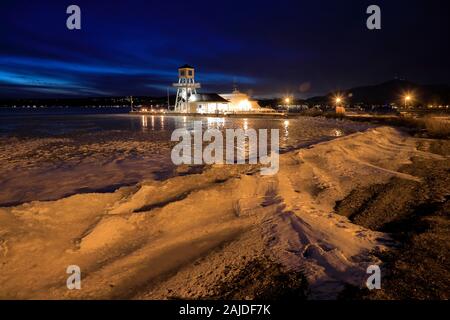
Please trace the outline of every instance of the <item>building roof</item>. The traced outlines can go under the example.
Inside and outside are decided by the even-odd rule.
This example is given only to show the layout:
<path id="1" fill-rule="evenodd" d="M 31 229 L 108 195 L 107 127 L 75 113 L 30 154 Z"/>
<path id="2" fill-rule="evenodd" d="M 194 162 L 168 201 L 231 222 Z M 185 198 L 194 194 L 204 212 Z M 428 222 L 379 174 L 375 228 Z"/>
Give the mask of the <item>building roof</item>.
<path id="1" fill-rule="evenodd" d="M 229 101 L 227 100 L 215 93 L 204 93 L 200 94 L 195 94 L 191 96 L 190 101 L 195 102 L 217 102 L 228 103 Z"/>
<path id="2" fill-rule="evenodd" d="M 195 68 L 187 64 L 184 65 L 179 67 L 179 69 L 185 69 L 186 68 L 193 69 Z"/>

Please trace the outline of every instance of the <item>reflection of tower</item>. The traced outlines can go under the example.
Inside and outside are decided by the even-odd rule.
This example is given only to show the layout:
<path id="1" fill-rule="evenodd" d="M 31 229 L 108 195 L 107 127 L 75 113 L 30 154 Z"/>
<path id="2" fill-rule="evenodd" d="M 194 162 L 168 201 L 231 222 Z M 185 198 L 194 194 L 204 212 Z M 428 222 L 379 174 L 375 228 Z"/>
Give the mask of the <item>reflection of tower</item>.
<path id="1" fill-rule="evenodd" d="M 179 73 L 179 79 L 178 83 L 174 83 L 173 86 L 177 88 L 177 92 L 175 106 L 175 112 L 189 112 L 188 103 L 190 98 L 192 94 L 196 94 L 196 89 L 201 87 L 199 83 L 195 83 L 194 76 L 195 75 L 194 68 L 188 65 L 183 65 L 178 69 Z"/>
<path id="2" fill-rule="evenodd" d="M 134 103 L 133 98 L 133 96 L 130 96 L 129 99 L 131 108 L 131 112 L 135 111 L 134 110 L 133 103 Z"/>

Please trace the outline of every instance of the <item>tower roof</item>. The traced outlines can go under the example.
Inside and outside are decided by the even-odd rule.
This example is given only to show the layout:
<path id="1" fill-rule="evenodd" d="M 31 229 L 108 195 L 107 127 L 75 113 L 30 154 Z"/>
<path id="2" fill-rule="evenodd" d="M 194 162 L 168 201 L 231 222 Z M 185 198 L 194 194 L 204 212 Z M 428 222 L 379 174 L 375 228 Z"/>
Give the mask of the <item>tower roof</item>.
<path id="1" fill-rule="evenodd" d="M 179 67 L 179 69 L 186 69 L 184 68 L 194 69 L 194 67 L 187 64 L 183 64 L 185 65 Z"/>

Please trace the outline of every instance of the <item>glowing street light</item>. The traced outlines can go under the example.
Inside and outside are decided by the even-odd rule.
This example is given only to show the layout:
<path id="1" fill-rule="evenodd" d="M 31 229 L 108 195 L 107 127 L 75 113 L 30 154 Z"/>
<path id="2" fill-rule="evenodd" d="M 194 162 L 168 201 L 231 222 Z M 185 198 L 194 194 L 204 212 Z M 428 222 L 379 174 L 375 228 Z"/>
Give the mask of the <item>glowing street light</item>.
<path id="1" fill-rule="evenodd" d="M 407 107 L 407 103 L 412 100 L 412 99 L 411 95 L 407 94 L 404 98 L 405 106 L 405 110 Z"/>
<path id="2" fill-rule="evenodd" d="M 291 97 L 287 96 L 289 97 L 285 97 L 284 100 L 285 105 L 289 110 L 290 106 L 290 105 L 292 101 Z"/>
<path id="3" fill-rule="evenodd" d="M 335 112 L 338 114 L 344 114 L 345 112 L 345 108 L 339 105 L 341 104 L 345 101 L 344 100 L 341 96 L 336 96 L 334 100 L 335 100 Z"/>
<path id="4" fill-rule="evenodd" d="M 336 107 L 343 102 L 343 98 L 340 96 L 335 96 L 334 100 L 335 102 Z"/>

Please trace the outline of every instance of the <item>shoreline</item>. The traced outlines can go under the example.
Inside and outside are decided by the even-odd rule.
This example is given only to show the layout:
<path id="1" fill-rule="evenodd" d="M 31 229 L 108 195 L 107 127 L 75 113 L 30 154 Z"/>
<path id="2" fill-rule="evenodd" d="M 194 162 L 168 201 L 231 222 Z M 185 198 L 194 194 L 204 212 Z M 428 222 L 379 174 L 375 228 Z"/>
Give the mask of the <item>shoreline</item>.
<path id="1" fill-rule="evenodd" d="M 170 141 L 171 133 L 176 127 L 190 126 L 195 119 L 191 118 L 186 121 L 169 117 L 157 117 L 143 121 L 140 116 L 127 116 L 122 117 L 66 118 L 56 121 L 50 118 L 16 121 L 14 125 L 23 129 L 12 131 L 0 134 L 0 158 L 2 165 L 0 172 L 3 178 L 0 185 L 3 191 L 0 196 L 0 204 L 18 204 L 35 200 L 55 200 L 72 194 L 111 191 L 116 187 L 132 185 L 148 178 L 162 179 L 173 175 L 174 166 L 170 159 L 171 149 L 177 143 Z M 208 122 L 208 128 L 214 127 L 223 131 L 227 128 L 279 128 L 282 135 L 280 139 L 280 150 L 283 152 L 355 132 L 365 130 L 370 125 L 330 120 L 323 118 L 312 119 L 307 118 L 297 119 L 287 124 L 278 119 L 254 120 L 229 119 L 225 122 L 203 119 L 204 123 Z M 27 131 L 26 135 L 21 131 Z"/>
<path id="2" fill-rule="evenodd" d="M 334 112 L 293 113 L 281 112 L 252 113 L 207 114 L 191 113 L 157 112 L 148 112 L 133 111 L 128 114 L 135 115 L 170 116 L 181 117 L 203 117 L 220 118 L 265 119 L 269 118 L 278 119 L 294 119 L 306 117 L 323 117 L 329 119 L 335 119 L 348 120 L 356 122 L 366 122 L 372 124 L 401 128 L 411 133 L 422 137 L 439 138 L 450 138 L 450 115 L 447 113 L 438 113 L 422 114 L 419 116 L 412 114 L 398 114 L 394 115 L 390 114 L 353 113 L 351 112 L 344 114 L 338 114 Z"/>
<path id="3" fill-rule="evenodd" d="M 190 299 L 204 299 L 208 297 L 234 296 L 233 283 L 243 275 L 251 273 L 252 263 L 268 257 L 267 272 L 283 277 L 300 273 L 306 277 L 309 299 L 334 299 L 349 284 L 355 285 L 363 283 L 366 266 L 380 260 L 370 252 L 384 252 L 392 242 L 386 234 L 361 227 L 334 213 L 335 202 L 344 198 L 356 188 L 387 182 L 393 176 L 414 181 L 414 176 L 396 171 L 412 156 L 417 154 L 415 140 L 391 128 L 375 128 L 281 155 L 280 173 L 272 177 L 260 177 L 252 166 L 237 166 L 229 167 L 213 166 L 196 173 L 173 177 L 163 181 L 147 180 L 135 186 L 121 188 L 112 193 L 96 194 L 79 194 L 55 201 L 33 202 L 9 208 L 0 208 L 2 252 L 1 280 L 4 285 L 0 298 L 62 298 L 66 299 L 113 298 L 166 299 L 172 297 Z M 81 293 L 64 289 L 64 266 L 78 262 L 86 276 Z M 36 257 L 36 272 L 45 276 L 39 280 L 27 272 L 27 262 Z M 253 288 L 244 281 L 243 292 L 264 293 L 264 288 Z M 35 283 L 27 291 L 25 283 Z M 295 293 L 302 296 L 305 288 Z M 223 192 L 230 195 L 222 198 Z M 42 243 L 46 244 L 43 252 Z"/>
<path id="4" fill-rule="evenodd" d="M 205 114 L 197 113 L 188 113 L 166 112 L 136 111 L 132 111 L 128 113 L 131 115 L 145 115 L 164 116 L 168 116 L 191 117 L 198 117 L 205 118 L 203 117 L 224 118 L 263 118 L 261 119 L 270 118 L 288 118 L 289 116 L 285 113 L 272 112 L 262 113 L 231 113 L 219 114 L 213 113 L 209 114 L 203 113 Z"/>

